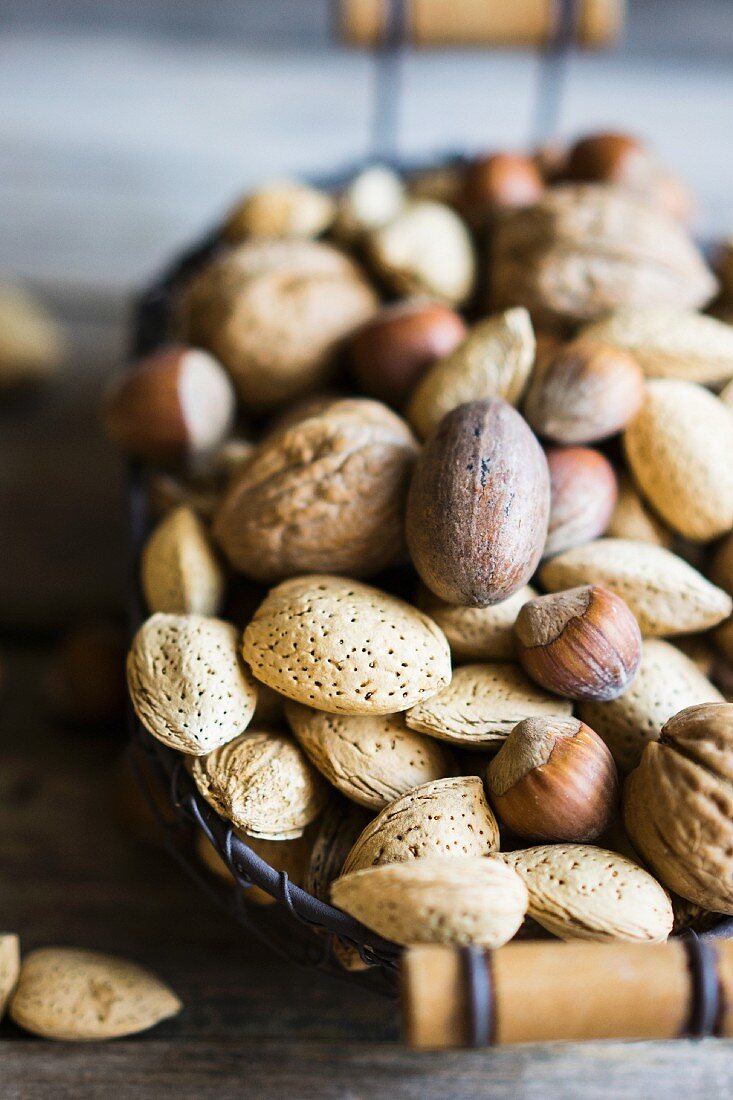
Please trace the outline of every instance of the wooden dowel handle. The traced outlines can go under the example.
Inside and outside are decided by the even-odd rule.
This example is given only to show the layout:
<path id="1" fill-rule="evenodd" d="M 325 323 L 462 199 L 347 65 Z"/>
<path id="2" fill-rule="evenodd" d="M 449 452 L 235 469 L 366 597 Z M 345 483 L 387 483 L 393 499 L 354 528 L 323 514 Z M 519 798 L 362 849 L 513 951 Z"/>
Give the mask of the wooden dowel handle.
<path id="1" fill-rule="evenodd" d="M 473 953 L 473 960 L 463 950 L 444 946 L 419 946 L 406 951 L 402 966 L 402 997 L 406 1041 L 414 1048 L 433 1049 L 530 1042 L 618 1039 L 666 1039 L 679 1037 L 695 1024 L 700 973 L 712 980 L 712 1017 L 706 1030 L 722 1036 L 733 1036 L 733 941 L 706 941 L 694 956 L 680 939 L 657 945 L 532 942 L 513 944 L 495 952 Z"/>
<path id="2" fill-rule="evenodd" d="M 406 6 L 406 39 L 413 46 L 431 47 L 465 45 L 511 47 L 534 47 L 545 44 L 551 37 L 558 17 L 558 0 L 458 0 L 401 0 Z M 617 41 L 624 24 L 625 0 L 576 0 L 575 43 L 588 48 L 601 48 Z M 389 0 L 341 0 L 340 25 L 342 36 L 349 43 L 361 46 L 375 46 L 383 41 L 389 17 Z"/>

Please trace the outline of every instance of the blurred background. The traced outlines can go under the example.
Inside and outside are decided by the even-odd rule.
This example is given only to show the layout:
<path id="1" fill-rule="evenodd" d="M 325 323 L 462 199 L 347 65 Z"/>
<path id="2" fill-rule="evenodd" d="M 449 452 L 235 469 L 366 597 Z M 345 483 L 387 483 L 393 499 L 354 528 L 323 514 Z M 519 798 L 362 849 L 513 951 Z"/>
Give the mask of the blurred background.
<path id="1" fill-rule="evenodd" d="M 13 537 L 0 578 L 0 624 L 24 629 L 57 625 L 75 615 L 122 606 L 125 567 L 119 465 L 96 429 L 95 411 L 106 376 L 124 358 L 130 298 L 180 248 L 211 224 L 248 184 L 284 174 L 328 173 L 373 152 L 375 93 L 383 74 L 372 51 L 344 43 L 337 33 L 338 4 L 323 0 L 0 0 L 0 282 L 20 280 L 40 296 L 64 326 L 64 369 L 27 404 L 4 400 L 0 409 L 0 523 Z M 618 40 L 605 50 L 572 52 L 567 59 L 554 136 L 571 137 L 599 127 L 629 129 L 647 138 L 665 164 L 688 181 L 698 199 L 698 231 L 707 239 L 733 229 L 733 157 L 729 136 L 733 107 L 733 6 L 729 0 L 635 0 L 627 4 Z M 454 150 L 522 149 L 535 140 L 540 89 L 538 51 L 526 49 L 455 48 L 408 50 L 400 60 L 401 90 L 395 130 L 396 152 L 410 159 Z M 378 9 L 380 0 L 350 0 L 351 14 Z M 442 0 L 420 0 L 424 7 L 451 8 Z M 529 9 L 550 8 L 549 0 L 529 0 Z M 514 5 L 499 1 L 488 8 L 510 10 Z"/>

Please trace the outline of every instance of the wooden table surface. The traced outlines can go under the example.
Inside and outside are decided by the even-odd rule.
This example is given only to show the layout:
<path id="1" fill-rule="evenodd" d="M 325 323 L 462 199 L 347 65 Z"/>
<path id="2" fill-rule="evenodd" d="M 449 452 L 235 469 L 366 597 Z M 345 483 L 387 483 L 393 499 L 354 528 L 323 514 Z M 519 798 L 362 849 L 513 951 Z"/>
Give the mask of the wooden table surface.
<path id="1" fill-rule="evenodd" d="M 125 313 L 88 297 L 81 303 L 71 296 L 56 301 L 69 326 L 70 357 L 67 372 L 35 401 L 7 406 L 0 411 L 0 524 L 6 547 L 0 572 L 0 657 L 5 667 L 0 712 L 0 929 L 19 932 L 24 949 L 59 943 L 114 952 L 150 965 L 175 988 L 185 1004 L 179 1017 L 142 1036 L 103 1045 L 55 1044 L 23 1035 L 8 1022 L 0 1025 L 0 1097 L 5 1100 L 85 1100 L 89 1098 L 151 1100 L 257 1097 L 263 1100 L 309 1097 L 351 1100 L 381 1097 L 421 1100 L 571 1097 L 587 1100 L 645 1097 L 727 1099 L 733 1088 L 733 1044 L 725 1042 L 537 1046 L 473 1053 L 415 1054 L 400 1046 L 396 1008 L 383 998 L 324 975 L 298 970 L 271 955 L 219 910 L 163 851 L 132 839 L 119 814 L 115 794 L 123 742 L 99 730 L 83 735 L 55 725 L 44 693 L 50 654 L 45 633 L 80 613 L 120 607 L 125 563 L 118 463 L 102 443 L 95 421 L 96 404 L 110 368 L 122 351 Z"/>

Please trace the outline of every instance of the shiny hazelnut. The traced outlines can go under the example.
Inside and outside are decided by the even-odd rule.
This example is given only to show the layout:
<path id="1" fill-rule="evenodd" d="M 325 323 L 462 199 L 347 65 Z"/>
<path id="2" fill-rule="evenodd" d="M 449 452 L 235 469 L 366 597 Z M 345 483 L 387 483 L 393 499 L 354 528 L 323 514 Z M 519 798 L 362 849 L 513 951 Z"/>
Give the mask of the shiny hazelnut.
<path id="1" fill-rule="evenodd" d="M 501 208 L 527 206 L 536 203 L 544 190 L 543 178 L 536 164 L 528 157 L 506 153 L 499 153 L 489 156 L 479 157 L 470 163 L 465 170 L 460 206 L 468 219 L 474 224 L 480 224 L 494 211 Z"/>
<path id="2" fill-rule="evenodd" d="M 209 454 L 228 434 L 234 417 L 236 400 L 233 386 L 222 366 L 210 355 L 202 350 L 181 346 L 172 346 L 145 358 L 119 378 L 108 393 L 103 414 L 107 434 L 117 444 L 136 456 L 161 465 L 174 465 Z"/>
<path id="3" fill-rule="evenodd" d="M 587 447 L 557 447 L 548 449 L 546 455 L 550 476 L 551 498 L 548 533 L 543 554 L 545 558 L 600 537 L 606 530 L 614 510 L 617 494 L 617 483 L 613 467 L 600 452 Z"/>
<path id="4" fill-rule="evenodd" d="M 487 770 L 487 786 L 491 803 L 504 824 L 520 836 L 545 841 L 587 842 L 596 839 L 611 823 L 617 806 L 619 790 L 617 771 L 611 754 L 602 739 L 589 727 L 578 719 L 534 717 L 525 719 L 515 726 Z"/>
<path id="5" fill-rule="evenodd" d="M 575 143 L 569 151 L 565 172 L 567 178 L 571 180 L 616 183 L 628 185 L 636 183 L 640 178 L 648 176 L 653 161 L 645 144 L 632 135 L 618 132 L 600 132 L 586 137 Z"/>
<path id="6" fill-rule="evenodd" d="M 459 314 L 448 306 L 437 302 L 414 300 L 386 307 L 357 331 L 347 342 L 346 353 L 355 379 L 362 392 L 397 407 L 402 405 L 426 369 L 438 359 L 450 354 L 465 337 L 466 326 Z"/>
<path id="7" fill-rule="evenodd" d="M 525 398 L 524 413 L 529 423 L 540 436 L 558 443 L 573 444 L 591 443 L 605 439 L 623 430 L 640 409 L 644 395 L 644 377 L 640 366 L 628 352 L 609 344 L 585 339 L 561 346 L 538 362 Z"/>
<path id="8" fill-rule="evenodd" d="M 641 636 L 637 621 L 623 600 L 615 594 L 597 585 L 588 585 L 538 597 L 525 603 L 520 610 L 514 627 L 518 657 L 528 675 L 547 690 L 572 699 L 605 701 L 616 698 L 626 690 L 635 676 L 641 657 Z"/>

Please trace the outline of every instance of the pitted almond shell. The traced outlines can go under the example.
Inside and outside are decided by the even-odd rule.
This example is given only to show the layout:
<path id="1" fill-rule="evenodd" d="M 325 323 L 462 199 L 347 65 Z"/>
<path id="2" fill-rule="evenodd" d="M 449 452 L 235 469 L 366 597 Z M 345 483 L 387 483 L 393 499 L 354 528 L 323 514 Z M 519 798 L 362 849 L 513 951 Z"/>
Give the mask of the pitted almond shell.
<path id="1" fill-rule="evenodd" d="M 582 329 L 582 335 L 612 343 L 631 351 L 649 378 L 676 378 L 708 385 L 733 379 L 733 326 L 709 316 L 694 311 L 661 305 L 627 305 Z"/>
<path id="2" fill-rule="evenodd" d="M 370 820 L 370 814 L 366 809 L 334 793 L 317 823 L 305 881 L 305 888 L 321 901 L 329 902 L 331 883 L 341 875 L 346 859 L 354 844 Z"/>
<path id="3" fill-rule="evenodd" d="M 95 952 L 65 947 L 36 949 L 23 959 L 18 985 L 10 1003 L 10 1017 L 22 1028 L 45 1038 L 69 1041 L 88 1041 L 108 1039 L 138 1033 L 180 1012 L 181 1003 L 171 989 L 147 970 L 127 960 Z"/>
<path id="4" fill-rule="evenodd" d="M 407 791 L 420 784 L 444 777 L 453 769 L 450 755 L 443 745 L 407 728 L 403 714 L 385 715 L 333 715 L 289 701 L 285 710 L 287 720 L 296 739 L 310 760 L 333 786 L 348 798 L 370 809 L 379 810 Z"/>
<path id="5" fill-rule="evenodd" d="M 511 661 L 515 659 L 516 653 L 513 629 L 520 608 L 529 600 L 537 596 L 537 592 L 530 586 L 524 586 L 504 601 L 484 608 L 453 605 L 443 601 L 423 585 L 418 599 L 419 605 L 442 629 L 448 640 L 454 660 L 493 661 Z"/>
<path id="6" fill-rule="evenodd" d="M 474 857 L 458 858 L 434 855 L 408 863 L 398 863 L 371 867 L 345 875 L 333 883 L 331 894 L 332 902 L 384 938 L 405 946 L 420 943 L 440 943 L 498 948 L 512 938 L 521 924 L 527 908 L 527 891 L 520 877 L 494 857 Z"/>
<path id="7" fill-rule="evenodd" d="M 451 683 L 434 697 L 413 707 L 406 715 L 407 726 L 455 744 L 477 745 L 502 743 L 518 722 L 527 717 L 560 717 L 572 714 L 572 703 L 547 692 L 532 682 L 516 664 L 466 664 L 455 671 Z"/>
<path id="8" fill-rule="evenodd" d="M 304 419 L 262 441 L 225 496 L 214 520 L 214 536 L 235 568 L 267 584 L 301 573 L 329 570 L 352 576 L 369 576 L 405 557 L 404 512 L 409 481 L 418 446 L 407 424 L 384 405 L 367 399 L 336 401 L 321 413 Z"/>
<path id="9" fill-rule="evenodd" d="M 667 548 L 671 547 L 673 540 L 672 534 L 647 507 L 628 475 L 620 474 L 618 478 L 618 490 L 616 504 L 606 531 L 607 536 L 626 540 L 647 542 Z"/>
<path id="10" fill-rule="evenodd" d="M 548 561 L 541 569 L 540 578 L 543 585 L 552 592 L 588 584 L 597 584 L 609 588 L 626 602 L 639 623 L 643 635 L 658 636 L 694 633 L 706 630 L 722 621 L 732 612 L 733 602 L 728 595 L 705 579 L 698 571 L 670 551 L 660 546 L 623 539 L 604 538 L 564 552 Z"/>
<path id="11" fill-rule="evenodd" d="M 16 986 L 20 970 L 20 944 L 18 935 L 7 933 L 9 934 L 0 934 L 0 1022 L 3 1017 L 10 998 Z"/>
<path id="12" fill-rule="evenodd" d="M 490 317 L 475 325 L 455 351 L 433 365 L 418 383 L 411 397 L 407 412 L 408 419 L 420 436 L 425 439 L 433 432 L 445 414 L 465 402 L 491 397 L 501 397 L 513 406 L 518 404 L 527 383 L 535 357 L 535 339 L 531 321 L 526 308 L 515 308 Z"/>
<path id="13" fill-rule="evenodd" d="M 692 660 L 673 645 L 659 639 L 648 639 L 643 643 L 641 661 L 635 679 L 623 695 L 608 702 L 580 702 L 576 707 L 578 716 L 604 738 L 621 772 L 629 772 L 636 766 L 647 743 L 658 739 L 664 724 L 675 714 L 689 706 L 704 702 L 722 701 L 723 697 Z"/>
<path id="14" fill-rule="evenodd" d="M 283 840 L 297 838 L 318 815 L 326 804 L 328 791 L 325 783 L 296 744 L 286 735 L 269 731 L 250 731 L 206 756 L 196 759 L 193 768 L 193 777 L 199 791 L 216 812 L 253 837 L 262 839 Z"/>
<path id="15" fill-rule="evenodd" d="M 648 383 L 641 409 L 624 433 L 624 447 L 628 463 L 637 485 L 654 510 L 670 528 L 690 540 L 707 542 L 733 529 L 733 435 L 730 412 L 719 399 L 701 386 L 680 380 L 661 379 Z"/>
<path id="16" fill-rule="evenodd" d="M 146 730 L 166 745 L 192 755 L 203 755 L 235 738 L 247 728 L 254 712 L 257 696 L 256 682 L 241 660 L 238 651 L 238 633 L 232 625 L 218 619 L 197 615 L 177 615 L 158 613 L 146 620 L 135 635 L 127 660 L 128 689 L 136 713 Z"/>
<path id="17" fill-rule="evenodd" d="M 501 858 L 519 873 L 529 892 L 529 915 L 543 927 L 563 940 L 581 939 L 602 941 L 663 942 L 669 937 L 673 923 L 671 899 L 663 887 L 636 863 L 614 852 L 586 844 L 549 844 L 502 854 Z"/>
<path id="18" fill-rule="evenodd" d="M 434 855 L 458 857 L 487 856 L 499 849 L 499 831 L 496 819 L 486 799 L 482 781 L 477 775 L 446 778 L 417 787 L 392 803 L 367 825 L 352 847 L 343 865 L 344 874 L 367 867 L 419 859 Z"/>
<path id="19" fill-rule="evenodd" d="M 204 615 L 216 615 L 222 603 L 225 581 L 223 571 L 211 544 L 206 528 L 196 513 L 190 507 L 183 505 L 166 514 L 150 536 L 143 549 L 141 561 L 141 581 L 147 605 L 151 613 L 160 612 L 176 614 L 194 613 Z"/>
<path id="20" fill-rule="evenodd" d="M 426 615 L 401 600 L 362 583 L 328 575 L 312 575 L 286 581 L 271 591 L 244 632 L 243 653 L 255 677 L 290 699 L 332 714 L 388 714 L 402 711 L 435 694 L 451 680 L 450 655 L 447 640 L 437 625 Z"/>
<path id="21" fill-rule="evenodd" d="M 675 715 L 664 727 L 659 741 L 647 746 L 637 767 L 626 782 L 624 818 L 630 838 L 642 857 L 669 889 L 707 909 L 733 915 L 733 704 L 720 702 L 692 706 Z"/>

